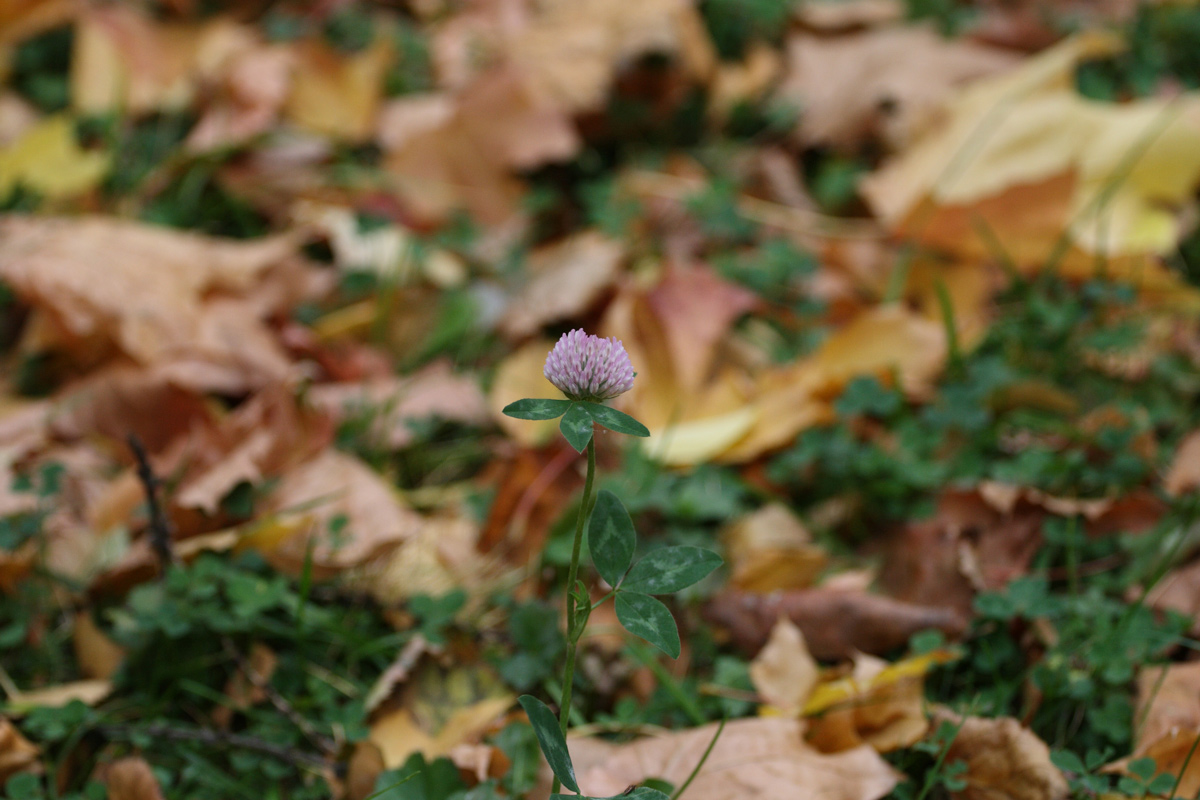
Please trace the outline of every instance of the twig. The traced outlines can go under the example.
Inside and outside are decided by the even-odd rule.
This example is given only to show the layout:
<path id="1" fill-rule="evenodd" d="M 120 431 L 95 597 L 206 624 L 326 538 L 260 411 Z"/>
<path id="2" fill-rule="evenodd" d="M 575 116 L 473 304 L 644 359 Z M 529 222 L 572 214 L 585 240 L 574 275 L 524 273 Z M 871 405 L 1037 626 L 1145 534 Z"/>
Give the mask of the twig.
<path id="1" fill-rule="evenodd" d="M 304 717 L 260 674 L 253 668 L 228 637 L 222 637 L 222 645 L 227 655 L 237 663 L 239 669 L 254 687 L 262 692 L 279 712 L 283 714 L 308 738 L 310 742 L 328 756 L 336 752 L 338 748 L 334 741 L 317 731 L 309 721 Z"/>
<path id="2" fill-rule="evenodd" d="M 141 736 L 172 741 L 193 741 L 211 745 L 218 745 L 259 752 L 293 764 L 321 768 L 331 767 L 331 761 L 327 758 L 299 751 L 255 737 L 204 728 L 185 728 L 156 724 L 142 727 L 123 725 L 103 725 L 97 727 L 98 732 L 109 738 L 126 740 Z"/>
<path id="3" fill-rule="evenodd" d="M 146 495 L 149 513 L 149 533 L 151 546 L 158 560 L 161 572 L 165 573 L 168 566 L 176 562 L 172 545 L 173 539 L 171 525 L 159 502 L 158 493 L 161 482 L 151 467 L 147 453 L 141 439 L 134 432 L 127 435 L 127 441 L 135 457 L 137 464 L 137 474 Z"/>

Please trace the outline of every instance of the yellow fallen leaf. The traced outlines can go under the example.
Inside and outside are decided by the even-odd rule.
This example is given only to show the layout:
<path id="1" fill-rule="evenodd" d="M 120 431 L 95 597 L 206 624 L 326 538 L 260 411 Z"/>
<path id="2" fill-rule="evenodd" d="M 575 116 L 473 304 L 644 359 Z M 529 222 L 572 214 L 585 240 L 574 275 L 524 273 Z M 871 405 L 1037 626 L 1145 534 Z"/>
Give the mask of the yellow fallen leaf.
<path id="1" fill-rule="evenodd" d="M 313 131 L 344 141 L 359 142 L 367 140 L 374 132 L 376 116 L 382 99 L 383 77 L 393 57 L 392 49 L 386 36 L 378 36 L 368 48 L 349 55 L 340 53 L 321 40 L 308 40 L 297 45 L 295 53 L 295 72 L 284 112 L 294 122 Z"/>
<path id="2" fill-rule="evenodd" d="M 819 685 L 808 698 L 804 708 L 805 715 L 815 715 L 843 703 L 851 702 L 873 689 L 903 680 L 922 677 L 935 665 L 947 663 L 956 659 L 957 655 L 947 650 L 936 650 L 922 655 L 910 657 L 886 666 L 870 675 L 865 681 L 862 677 L 851 676 Z"/>
<path id="3" fill-rule="evenodd" d="M 651 435 L 642 441 L 643 450 L 660 462 L 673 466 L 694 465 L 710 461 L 746 435 L 754 425 L 758 415 L 757 408 L 749 406 L 721 415 L 702 418 L 657 430 L 651 430 Z"/>
<path id="4" fill-rule="evenodd" d="M 1083 60 L 1110 54 L 1120 45 L 1112 36 L 1095 32 L 1075 37 L 1026 61 L 1011 73 L 973 83 L 947 106 L 946 121 L 862 183 L 864 195 L 879 215 L 899 233 L 969 258 L 996 257 L 999 246 L 1024 269 L 1039 269 L 1054 255 L 1052 266 L 1073 277 L 1085 277 L 1100 269 L 1163 293 L 1180 284 L 1152 258 L 1174 247 L 1182 228 L 1176 212 L 1191 198 L 1200 182 L 1200 93 L 1188 93 L 1174 100 L 1150 99 L 1121 104 L 1090 101 L 1074 92 L 1074 67 Z M 1037 211 L 1017 200 L 1027 196 Z"/>
<path id="5" fill-rule="evenodd" d="M 111 155 L 106 152 L 92 151 L 81 148 L 75 138 L 75 122 L 69 115 L 59 114 L 45 119 L 28 130 L 14 143 L 0 152 L 0 197 L 6 196 L 20 185 L 52 198 L 65 197 L 88 191 L 97 185 L 108 173 L 111 163 Z"/>

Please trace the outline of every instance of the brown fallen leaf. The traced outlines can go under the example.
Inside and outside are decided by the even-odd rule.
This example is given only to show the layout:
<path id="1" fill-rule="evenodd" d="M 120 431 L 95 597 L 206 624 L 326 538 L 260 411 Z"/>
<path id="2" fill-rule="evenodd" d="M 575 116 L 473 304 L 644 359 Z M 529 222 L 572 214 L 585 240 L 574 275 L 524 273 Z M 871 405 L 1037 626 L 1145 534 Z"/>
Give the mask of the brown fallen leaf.
<path id="1" fill-rule="evenodd" d="M 904 18 L 906 10 L 902 2 L 898 0 L 810 0 L 797 8 L 794 13 L 796 17 L 805 27 L 821 31 L 837 31 L 861 27 L 874 27 L 899 21 Z"/>
<path id="2" fill-rule="evenodd" d="M 163 363 L 186 357 L 229 359 L 217 365 L 238 368 L 253 367 L 256 340 L 247 343 L 252 354 L 240 356 L 229 342 L 205 343 L 204 338 L 220 337 L 229 313 L 244 314 L 249 309 L 218 307 L 209 315 L 205 295 L 211 292 L 246 293 L 270 267 L 292 256 L 298 240 L 292 235 L 277 235 L 249 243 L 218 239 L 129 221 L 99 217 L 67 218 L 11 216 L 0 221 L 0 276 L 21 299 L 49 313 L 58 329 L 63 349 L 72 350 L 93 341 L 116 347 L 143 365 Z M 254 319 L 229 322 L 239 336 L 255 331 L 258 338 L 270 338 Z M 273 352 L 265 361 L 274 370 L 281 355 Z"/>
<path id="3" fill-rule="evenodd" d="M 1164 480 L 1164 489 L 1173 496 L 1178 496 L 1184 493 L 1200 488 L 1200 431 L 1193 431 L 1182 440 L 1171 462 Z"/>
<path id="4" fill-rule="evenodd" d="M 726 628 L 737 645 L 748 652 L 757 652 L 766 642 L 777 619 L 785 614 L 801 630 L 813 655 L 820 659 L 838 660 L 848 658 L 856 652 L 883 653 L 904 645 L 914 633 L 928 629 L 937 629 L 952 637 L 961 635 L 966 623 L 957 612 L 940 607 L 920 606 L 884 596 L 857 592 L 818 588 L 759 595 L 727 589 L 711 599 L 703 610 L 707 619 Z"/>
<path id="5" fill-rule="evenodd" d="M 243 538 L 242 545 L 262 549 L 267 560 L 288 574 L 299 574 L 309 560 L 316 579 L 326 579 L 345 570 L 377 559 L 416 535 L 424 524 L 421 516 L 403 503 L 393 487 L 356 457 L 333 450 L 327 450 L 311 460 L 287 471 L 265 501 L 264 514 L 278 516 L 290 524 L 280 527 L 268 526 Z"/>
<path id="6" fill-rule="evenodd" d="M 352 418 L 369 421 L 369 439 L 375 445 L 395 450 L 408 446 L 414 439 L 413 422 L 434 418 L 482 426 L 489 420 L 489 410 L 478 381 L 471 376 L 454 374 L 448 361 L 437 361 L 410 376 L 374 380 L 363 383 L 339 383 L 314 386 L 308 393 L 308 399 L 313 406 L 327 412 L 336 423 Z"/>
<path id="7" fill-rule="evenodd" d="M 245 710 L 267 699 L 267 692 L 263 687 L 269 683 L 278 663 L 279 658 L 268 646 L 256 642 L 251 648 L 248 655 L 226 682 L 224 692 L 227 702 L 214 709 L 212 716 L 216 725 L 223 729 L 228 729 L 235 713 Z"/>
<path id="8" fill-rule="evenodd" d="M 188 134 L 185 146 L 193 152 L 203 152 L 242 145 L 254 137 L 266 132 L 275 125 L 289 93 L 292 71 L 295 65 L 295 55 L 290 48 L 276 45 L 265 45 L 249 49 L 232 57 L 226 73 L 222 78 L 222 96 L 208 106 L 201 118 Z"/>
<path id="9" fill-rule="evenodd" d="M 934 715 L 933 723 L 935 727 L 946 721 L 959 729 L 946 755 L 946 763 L 965 762 L 967 767 L 961 779 L 966 782 L 966 788 L 954 794 L 966 800 L 1065 800 L 1070 789 L 1062 773 L 1050 760 L 1050 749 L 1037 736 L 1012 718 L 961 717 L 944 711 Z"/>
<path id="10" fill-rule="evenodd" d="M 86 677 L 106 680 L 111 679 L 124 661 L 126 654 L 125 649 L 118 645 L 101 630 L 88 611 L 81 611 L 76 614 L 72 632 L 73 649 L 82 674 Z"/>
<path id="11" fill-rule="evenodd" d="M 873 749 L 864 746 L 829 756 L 810 748 L 803 740 L 804 725 L 801 721 L 779 718 L 739 719 L 728 723 L 688 793 L 689 800 L 742 800 L 748 797 L 793 796 L 800 786 L 806 795 L 831 800 L 877 800 L 892 790 L 899 776 Z M 598 796 L 615 795 L 649 778 L 659 778 L 679 787 L 693 770 L 714 736 L 716 724 L 614 746 L 593 765 L 576 769 L 582 790 Z M 586 740 L 568 741 L 573 754 Z M 586 763 L 581 757 L 575 763 Z"/>
<path id="12" fill-rule="evenodd" d="M 828 557 L 822 548 L 812 543 L 811 536 L 800 521 L 782 504 L 772 503 L 735 521 L 722 531 L 725 558 L 730 570 L 730 585 L 741 590 L 763 594 L 778 590 L 807 588 L 814 583 L 828 561 Z"/>
<path id="13" fill-rule="evenodd" d="M 1193 750 L 1200 735 L 1200 662 L 1170 664 L 1162 667 L 1145 667 L 1138 673 L 1134 720 L 1134 749 L 1130 757 L 1106 766 L 1104 771 L 1125 773 L 1128 762 L 1138 758 L 1153 758 L 1159 774 L 1170 774 L 1180 780 L 1175 792 L 1177 797 L 1200 791 L 1200 764 L 1193 756 Z"/>
<path id="14" fill-rule="evenodd" d="M 749 674 L 755 689 L 762 698 L 786 717 L 797 717 L 803 708 L 819 678 L 819 668 L 808 649 L 802 632 L 786 617 L 781 616 L 772 629 L 769 640 L 750 663 Z"/>
<path id="15" fill-rule="evenodd" d="M 625 245 L 596 231 L 587 231 L 534 251 L 527 260 L 529 282 L 510 301 L 500 325 L 502 331 L 512 339 L 521 339 L 533 335 L 545 324 L 579 316 L 588 310 L 612 287 L 625 256 Z"/>
<path id="16" fill-rule="evenodd" d="M 25 738 L 8 719 L 0 714 L 0 785 L 13 775 L 27 771 L 41 771 L 38 760 L 40 749 Z"/>
<path id="17" fill-rule="evenodd" d="M 1009 69 L 1017 63 L 1017 57 L 1009 52 L 959 39 L 946 39 L 926 25 L 882 28 L 828 38 L 799 33 L 787 41 L 788 71 L 775 96 L 800 108 L 802 113 L 795 135 L 802 145 L 827 144 L 850 148 L 873 136 L 880 136 L 893 148 L 902 148 L 920 132 L 956 86 Z"/>
<path id="18" fill-rule="evenodd" d="M 157 779 L 154 775 L 149 764 L 142 757 L 132 756 L 117 760 L 100 768 L 97 772 L 107 789 L 109 800 L 163 800 L 163 795 Z"/>

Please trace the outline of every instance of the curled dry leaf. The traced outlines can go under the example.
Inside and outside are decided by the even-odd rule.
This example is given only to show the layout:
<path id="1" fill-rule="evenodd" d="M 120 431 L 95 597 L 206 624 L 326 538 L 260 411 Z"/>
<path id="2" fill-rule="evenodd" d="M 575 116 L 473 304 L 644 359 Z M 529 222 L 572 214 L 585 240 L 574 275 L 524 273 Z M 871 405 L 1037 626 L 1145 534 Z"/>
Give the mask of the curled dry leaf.
<path id="1" fill-rule="evenodd" d="M 772 629 L 768 642 L 752 661 L 749 667 L 750 677 L 756 691 L 768 703 L 781 711 L 784 716 L 795 717 L 799 715 L 819 679 L 819 668 L 808 649 L 802 632 L 786 617 L 780 617 Z"/>
<path id="2" fill-rule="evenodd" d="M 1018 57 L 1006 51 L 962 40 L 945 39 L 930 26 L 889 27 L 830 38 L 798 33 L 788 41 L 788 72 L 776 95 L 803 110 L 795 135 L 802 145 L 831 144 L 847 148 L 874 136 L 881 136 L 893 147 L 902 147 L 923 129 L 954 88 L 976 79 L 1004 71 L 1016 65 Z"/>
<path id="3" fill-rule="evenodd" d="M 23 714 L 36 708 L 59 708 L 77 700 L 89 706 L 97 705 L 112 692 L 114 687 L 111 681 L 103 679 L 91 679 L 71 682 L 29 691 L 23 691 L 9 697 L 6 710 L 11 714 Z"/>
<path id="4" fill-rule="evenodd" d="M 1061 771 L 1051 762 L 1049 747 L 1035 735 L 1013 718 L 958 717 L 948 712 L 938 712 L 932 721 L 935 726 L 947 722 L 959 729 L 946 755 L 946 763 L 966 762 L 967 768 L 961 779 L 966 782 L 966 788 L 956 794 L 964 800 L 1064 800 L 1068 795 L 1068 784 Z"/>
<path id="5" fill-rule="evenodd" d="M 892 790 L 899 776 L 872 748 L 862 747 L 829 756 L 810 748 L 803 740 L 803 725 L 800 721 L 780 718 L 739 719 L 729 722 L 688 792 L 688 800 L 743 800 L 748 797 L 793 797 L 800 786 L 806 795 L 831 800 L 877 800 Z M 716 730 L 715 724 L 613 747 L 590 766 L 576 769 L 581 788 L 596 796 L 618 795 L 627 787 L 655 777 L 680 786 L 704 754 Z M 573 754 L 581 747 L 581 739 L 569 742 Z"/>
<path id="6" fill-rule="evenodd" d="M 712 598 L 704 609 L 705 616 L 711 621 L 726 628 L 738 646 L 749 652 L 757 652 L 766 642 L 778 617 L 785 615 L 800 628 L 813 655 L 820 659 L 846 659 L 856 652 L 883 653 L 904 645 L 914 633 L 928 629 L 937 629 L 952 637 L 961 635 L 965 626 L 963 618 L 956 612 L 945 608 L 915 605 L 884 596 L 858 592 L 817 588 L 773 593 L 765 596 L 728 589 Z"/>
<path id="7" fill-rule="evenodd" d="M 20 772 L 41 769 L 38 761 L 39 749 L 25 738 L 8 719 L 0 715 L 0 786 L 10 777 Z"/>

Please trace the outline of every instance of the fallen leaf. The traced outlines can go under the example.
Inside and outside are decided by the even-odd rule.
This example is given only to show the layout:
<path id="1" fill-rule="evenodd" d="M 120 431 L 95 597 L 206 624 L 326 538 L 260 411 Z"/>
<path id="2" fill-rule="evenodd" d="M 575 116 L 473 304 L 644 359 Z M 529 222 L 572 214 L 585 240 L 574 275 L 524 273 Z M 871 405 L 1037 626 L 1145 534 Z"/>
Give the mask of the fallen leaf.
<path id="1" fill-rule="evenodd" d="M 521 339 L 535 334 L 546 324 L 579 316 L 590 308 L 612 287 L 625 256 L 625 245 L 596 231 L 588 231 L 539 249 L 530 255 L 527 262 L 529 281 L 510 301 L 500 325 L 502 331 L 512 339 Z"/>
<path id="2" fill-rule="evenodd" d="M 778 590 L 805 588 L 812 585 L 828 562 L 828 557 L 822 548 L 812 544 L 810 535 L 801 522 L 782 504 L 772 503 L 735 521 L 721 532 L 725 558 L 730 570 L 729 585 L 742 590 L 762 594 Z"/>
<path id="3" fill-rule="evenodd" d="M 268 45 L 247 50 L 234 56 L 222 81 L 223 96 L 207 107 L 204 114 L 188 134 L 185 147 L 194 152 L 203 152 L 242 145 L 254 137 L 267 132 L 275 125 L 289 93 L 292 73 L 295 66 L 295 55 L 290 48 L 274 45 Z"/>
<path id="4" fill-rule="evenodd" d="M 210 349 L 197 342 L 206 331 L 221 331 L 206 314 L 205 293 L 215 291 L 246 292 L 270 266 L 287 258 L 295 251 L 296 239 L 288 234 L 247 243 L 224 240 L 105 217 L 59 218 L 12 216 L 0 221 L 0 240 L 4 246 L 0 261 L 0 276 L 23 300 L 51 312 L 65 336 L 111 342 L 141 364 L 160 363 Z M 225 356 L 238 352 L 231 344 L 226 344 Z M 250 328 L 245 322 L 235 329 L 244 333 Z"/>
<path id="5" fill-rule="evenodd" d="M 765 643 L 777 619 L 785 614 L 802 631 L 809 648 L 816 658 L 833 660 L 849 658 L 854 652 L 884 653 L 906 644 L 912 635 L 922 630 L 937 629 L 952 637 L 960 635 L 966 625 L 958 612 L 939 607 L 921 606 L 878 595 L 859 592 L 817 588 L 759 595 L 728 589 L 713 597 L 704 608 L 705 617 L 728 630 L 738 646 L 749 652 L 757 652 Z"/>
<path id="6" fill-rule="evenodd" d="M 525 398 L 539 398 L 562 399 L 563 394 L 545 378 L 543 372 L 546 358 L 555 342 L 538 338 L 522 346 L 503 359 L 497 368 L 488 399 L 488 405 L 494 420 L 506 434 L 524 447 L 535 447 L 547 443 L 557 432 L 558 420 L 533 421 L 513 419 L 501 413 L 504 407 L 517 400 Z"/>
<path id="7" fill-rule="evenodd" d="M 0 196 L 8 196 L 18 185 L 50 198 L 61 198 L 79 194 L 96 187 L 109 171 L 112 159 L 109 153 L 81 148 L 75 136 L 75 120 L 63 113 L 47 118 L 30 127 L 20 137 L 0 151 Z"/>
<path id="8" fill-rule="evenodd" d="M 889 793 L 896 784 L 899 775 L 868 746 L 830 755 L 820 753 L 805 745 L 801 721 L 780 718 L 738 719 L 728 723 L 689 790 L 689 800 L 738 800 L 749 797 L 790 796 L 801 786 L 806 794 L 830 800 L 875 800 Z M 576 769 L 581 789 L 597 796 L 615 795 L 649 778 L 658 778 L 679 787 L 700 761 L 718 726 L 714 724 L 613 747 L 593 766 Z M 580 747 L 580 740 L 568 741 L 573 753 Z"/>
<path id="9" fill-rule="evenodd" d="M 72 640 L 77 662 L 83 675 L 88 678 L 110 680 L 123 663 L 126 655 L 125 649 L 118 645 L 101 630 L 88 611 L 82 611 L 76 614 L 72 632 Z"/>
<path id="10" fill-rule="evenodd" d="M 398 450 L 408 446 L 415 438 L 413 423 L 433 419 L 445 420 L 480 426 L 486 424 L 490 418 L 486 400 L 475 377 L 453 373 L 447 361 L 437 361 L 410 376 L 374 380 L 363 383 L 337 383 L 314 386 L 308 393 L 309 402 L 315 407 L 324 410 L 337 422 L 353 419 L 369 422 L 368 439 L 376 445 Z"/>
<path id="11" fill-rule="evenodd" d="M 926 735 L 929 727 L 926 717 L 923 678 L 934 664 L 947 662 L 955 658 L 946 650 L 908 658 L 890 665 L 880 659 L 860 654 L 855 657 L 851 676 L 820 684 L 810 696 L 803 711 L 812 718 L 808 741 L 823 752 L 838 752 L 865 744 L 882 753 L 913 745 Z"/>
<path id="12" fill-rule="evenodd" d="M 413 753 L 422 752 L 428 760 L 444 756 L 463 743 L 477 742 L 512 706 L 516 698 L 506 690 L 490 670 L 484 667 L 461 667 L 449 671 L 429 663 L 405 692 L 404 706 L 379 713 L 371 724 L 368 739 L 380 749 L 386 769 L 396 769 Z"/>
<path id="13" fill-rule="evenodd" d="M 39 748 L 27 740 L 8 719 L 0 715 L 0 786 L 13 775 L 27 771 L 40 771 L 38 757 L 40 753 Z"/>
<path id="14" fill-rule="evenodd" d="M 1066 779 L 1050 759 L 1050 749 L 1036 735 L 1012 718 L 961 717 L 945 712 L 934 715 L 934 726 L 947 722 L 959 729 L 945 756 L 946 763 L 965 762 L 967 770 L 960 776 L 967 787 L 955 794 L 965 800 L 1066 800 L 1069 790 Z"/>
<path id="15" fill-rule="evenodd" d="M 828 144 L 849 147 L 878 135 L 894 148 L 903 147 L 925 128 L 930 119 L 957 86 L 1010 69 L 1018 58 L 1009 52 L 959 39 L 946 39 L 926 25 L 883 28 L 827 38 L 806 34 L 792 35 L 787 45 L 788 71 L 775 96 L 793 104 L 803 112 L 794 135 L 802 145 Z"/>
<path id="16" fill-rule="evenodd" d="M 298 529 L 278 541 L 268 541 L 268 536 L 252 534 L 243 539 L 242 545 L 262 549 L 269 562 L 288 574 L 299 574 L 310 561 L 316 578 L 323 579 L 379 558 L 416 535 L 423 525 L 422 517 L 402 502 L 395 489 L 356 457 L 333 450 L 327 450 L 311 460 L 286 472 L 266 500 L 264 512 L 301 521 Z"/>
<path id="17" fill-rule="evenodd" d="M 1164 479 L 1164 488 L 1170 495 L 1175 496 L 1200 488 L 1200 431 L 1193 431 L 1184 438 L 1178 447 Z"/>
<path id="18" fill-rule="evenodd" d="M 1104 104 L 1082 98 L 1074 91 L 1074 70 L 1079 61 L 1111 54 L 1119 45 L 1113 37 L 1094 32 L 1077 36 L 1030 59 L 1009 73 L 973 83 L 948 104 L 946 121 L 862 183 L 863 192 L 875 210 L 893 230 L 967 258 L 995 258 L 993 240 L 1020 247 L 1007 253 L 1021 269 L 1041 269 L 1047 262 L 1067 276 L 1085 278 L 1093 273 L 1099 260 L 1109 276 L 1119 276 L 1174 302 L 1194 302 L 1177 277 L 1157 263 L 1157 256 L 1175 247 L 1181 228 L 1175 212 L 1190 198 L 1200 178 L 1200 95 L 1186 94 L 1176 100 L 1148 99 L 1122 104 Z"/>
<path id="19" fill-rule="evenodd" d="M 773 83 L 781 70 L 781 60 L 776 50 L 764 44 L 757 43 L 751 47 L 742 62 L 734 64 L 721 64 L 713 77 L 709 97 L 709 115 L 717 121 L 725 119 L 727 115 L 739 106 L 759 101 Z"/>
<path id="20" fill-rule="evenodd" d="M 356 143 L 364 142 L 374 135 L 376 120 L 382 101 L 383 77 L 393 57 L 392 49 L 386 36 L 377 35 L 369 46 L 352 54 L 340 53 L 322 39 L 307 39 L 295 45 L 294 71 L 284 110 L 287 117 L 302 127 L 338 140 Z"/>
<path id="21" fill-rule="evenodd" d="M 873 27 L 899 21 L 904 18 L 906 11 L 905 6 L 898 0 L 810 0 L 797 8 L 794 13 L 800 22 L 807 27 L 822 31 L 836 31 L 859 27 Z"/>
<path id="22" fill-rule="evenodd" d="M 89 706 L 95 706 L 113 692 L 114 687 L 111 681 L 104 679 L 93 679 L 66 683 L 29 691 L 22 691 L 9 697 L 8 702 L 5 708 L 6 713 L 19 715 L 24 714 L 36 708 L 59 708 L 77 700 Z"/>
<path id="23" fill-rule="evenodd" d="M 148 763 L 140 757 L 130 756 L 113 762 L 103 767 L 103 782 L 107 789 L 109 800 L 163 800 L 163 795 L 157 779 Z"/>
<path id="24" fill-rule="evenodd" d="M 755 689 L 764 700 L 787 717 L 797 717 L 803 708 L 819 678 L 819 667 L 807 648 L 802 632 L 786 617 L 781 616 L 772 629 L 769 640 L 750 663 L 749 674 Z"/>
<path id="25" fill-rule="evenodd" d="M 213 710 L 212 714 L 214 723 L 222 729 L 228 729 L 235 713 L 245 710 L 267 699 L 267 693 L 262 686 L 268 685 L 278 665 L 279 657 L 268 646 L 256 642 L 251 648 L 248 655 L 226 682 L 224 689 L 226 701 Z"/>

